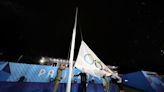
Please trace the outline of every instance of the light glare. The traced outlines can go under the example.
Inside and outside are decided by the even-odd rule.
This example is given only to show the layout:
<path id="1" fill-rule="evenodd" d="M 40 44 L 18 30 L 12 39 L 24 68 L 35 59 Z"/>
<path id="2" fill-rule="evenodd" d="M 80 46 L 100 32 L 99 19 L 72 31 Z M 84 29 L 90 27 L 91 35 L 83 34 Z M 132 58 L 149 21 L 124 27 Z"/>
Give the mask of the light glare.
<path id="1" fill-rule="evenodd" d="M 43 56 L 40 61 L 41 65 L 42 64 L 45 62 L 45 58 Z"/>

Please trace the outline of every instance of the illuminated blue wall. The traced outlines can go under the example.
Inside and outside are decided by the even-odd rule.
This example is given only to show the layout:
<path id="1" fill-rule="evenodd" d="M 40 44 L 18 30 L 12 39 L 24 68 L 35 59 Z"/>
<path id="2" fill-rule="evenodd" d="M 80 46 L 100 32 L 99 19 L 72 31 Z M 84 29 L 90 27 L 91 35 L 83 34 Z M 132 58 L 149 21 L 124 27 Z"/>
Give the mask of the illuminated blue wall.
<path id="1" fill-rule="evenodd" d="M 21 76 L 25 76 L 26 78 L 26 82 L 49 82 L 51 78 L 55 78 L 57 69 L 57 67 L 55 67 L 44 65 L 25 64 L 18 63 L 6 62 L 0 62 L 0 81 L 4 81 L 13 82 L 18 81 Z M 68 68 L 64 69 L 66 70 L 63 70 L 62 74 L 62 78 L 61 83 L 66 83 L 67 81 L 68 72 Z M 102 83 L 102 80 L 98 78 L 96 78 L 92 76 L 88 75 L 87 78 L 88 81 L 91 81 L 93 78 L 95 81 L 95 83 Z M 78 83 L 80 83 L 80 77 L 72 77 L 72 81 L 77 80 Z M 73 73 L 75 74 L 79 74 L 81 72 L 77 69 L 73 69 Z M 6 75 L 5 77 L 3 76 Z"/>
<path id="2" fill-rule="evenodd" d="M 147 72 L 143 71 L 136 71 L 138 72 L 133 72 L 128 74 L 124 74 L 122 78 L 124 79 L 122 80 L 128 80 L 127 82 L 123 81 L 123 84 L 128 86 L 134 88 L 142 90 L 146 92 L 164 92 L 164 84 L 160 80 L 157 74 L 156 73 L 152 74 L 148 74 Z"/>

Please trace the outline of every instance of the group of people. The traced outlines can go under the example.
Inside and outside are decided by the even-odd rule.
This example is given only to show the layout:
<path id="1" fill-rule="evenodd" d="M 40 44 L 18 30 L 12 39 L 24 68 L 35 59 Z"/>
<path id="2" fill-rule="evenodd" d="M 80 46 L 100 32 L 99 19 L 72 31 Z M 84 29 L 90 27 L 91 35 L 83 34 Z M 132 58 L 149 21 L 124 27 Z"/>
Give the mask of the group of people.
<path id="1" fill-rule="evenodd" d="M 118 83 L 118 80 L 114 78 L 111 77 L 111 78 L 108 77 L 110 76 L 105 76 L 105 75 L 100 79 L 102 79 L 103 89 L 104 87 L 104 92 L 109 92 L 110 90 L 110 85 L 112 84 L 116 84 L 120 90 L 120 92 L 124 92 L 122 91 L 121 91 L 123 88 L 121 84 L 122 83 Z M 66 65 L 64 64 L 60 64 L 57 70 L 57 74 L 55 78 L 51 80 L 50 81 L 54 83 L 54 85 L 53 92 L 57 92 L 58 87 L 60 82 L 62 79 L 62 72 L 66 67 Z M 87 76 L 86 73 L 82 72 L 76 75 L 73 76 L 76 77 L 80 76 L 81 82 L 80 91 L 82 92 L 86 92 L 87 84 L 88 84 L 87 80 Z M 18 80 L 18 82 L 25 82 L 26 80 L 25 76 L 21 76 Z M 94 80 L 91 81 L 89 82 L 94 84 Z M 110 80 L 108 79 L 112 79 Z"/>
<path id="2" fill-rule="evenodd" d="M 118 85 L 119 88 L 117 89 L 122 89 L 121 85 L 122 84 L 118 83 L 118 80 L 113 78 L 112 77 L 110 81 L 108 76 L 102 76 L 102 79 L 103 83 L 102 81 L 103 87 L 105 92 L 109 92 L 110 90 L 110 84 L 111 82 Z M 57 75 L 54 80 L 54 87 L 53 92 L 57 92 L 58 87 L 60 82 L 60 80 L 62 80 L 61 74 L 62 76 L 62 69 L 63 71 L 66 67 L 65 64 L 60 64 L 58 70 L 57 71 Z M 80 88 L 81 92 L 86 92 L 87 82 L 87 77 L 86 73 L 82 72 L 76 75 L 74 75 L 75 77 L 80 76 L 81 78 L 81 87 Z M 91 81 L 94 83 L 94 80 Z M 122 92 L 121 90 L 120 92 Z"/>

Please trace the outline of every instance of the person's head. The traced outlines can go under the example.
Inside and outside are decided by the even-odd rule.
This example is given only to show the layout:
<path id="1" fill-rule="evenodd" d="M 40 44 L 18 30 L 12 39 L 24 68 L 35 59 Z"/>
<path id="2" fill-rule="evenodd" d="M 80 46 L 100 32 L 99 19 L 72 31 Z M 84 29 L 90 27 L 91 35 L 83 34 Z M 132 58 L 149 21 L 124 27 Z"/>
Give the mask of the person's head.
<path id="1" fill-rule="evenodd" d="M 20 79 L 24 80 L 25 78 L 25 76 L 21 76 Z"/>
<path id="2" fill-rule="evenodd" d="M 18 81 L 21 82 L 23 82 L 25 80 L 25 76 L 21 76 Z"/>
<path id="3" fill-rule="evenodd" d="M 60 64 L 60 68 L 59 66 L 60 69 L 65 69 L 66 68 L 65 64 Z"/>
<path id="4" fill-rule="evenodd" d="M 105 79 L 106 75 L 107 74 L 105 74 L 101 77 Z"/>
<path id="5" fill-rule="evenodd" d="M 92 78 L 91 83 L 94 83 L 94 79 L 93 80 Z"/>

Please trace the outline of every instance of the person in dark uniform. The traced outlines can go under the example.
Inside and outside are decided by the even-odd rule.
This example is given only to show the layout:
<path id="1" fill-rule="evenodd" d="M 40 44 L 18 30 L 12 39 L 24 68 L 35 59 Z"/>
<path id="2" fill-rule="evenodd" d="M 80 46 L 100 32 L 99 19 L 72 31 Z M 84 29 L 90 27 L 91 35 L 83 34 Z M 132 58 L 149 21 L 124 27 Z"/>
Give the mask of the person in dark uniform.
<path id="1" fill-rule="evenodd" d="M 119 92 L 124 92 L 124 90 L 122 84 L 122 83 L 117 82 L 120 80 L 112 78 L 111 79 L 111 83 L 115 84 L 116 85 L 117 85 Z"/>
<path id="2" fill-rule="evenodd" d="M 82 92 L 86 92 L 87 79 L 86 75 L 87 77 L 86 73 L 81 73 L 83 72 L 79 73 L 78 75 L 73 75 L 76 76 L 80 76 L 81 78 L 81 87 L 80 87 Z"/>
<path id="3" fill-rule="evenodd" d="M 25 76 L 21 76 L 18 81 L 19 82 L 25 82 L 26 79 Z"/>

